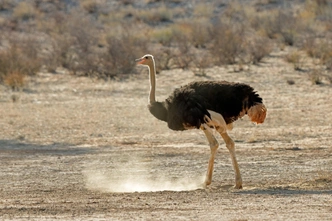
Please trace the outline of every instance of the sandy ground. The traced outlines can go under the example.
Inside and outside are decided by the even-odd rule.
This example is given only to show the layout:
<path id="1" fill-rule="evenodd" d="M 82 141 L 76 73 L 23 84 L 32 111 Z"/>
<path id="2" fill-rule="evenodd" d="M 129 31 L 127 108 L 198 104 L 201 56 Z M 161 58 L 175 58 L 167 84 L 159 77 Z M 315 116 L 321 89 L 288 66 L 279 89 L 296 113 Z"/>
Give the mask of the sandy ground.
<path id="1" fill-rule="evenodd" d="M 0 88 L 0 219 L 2 220 L 212 220 L 332 220 L 332 88 L 330 84 L 312 85 L 307 72 L 297 72 L 281 59 L 282 53 L 275 53 L 258 66 L 252 66 L 240 72 L 235 72 L 233 67 L 217 67 L 208 70 L 206 76 L 196 76 L 192 72 L 180 70 L 165 71 L 158 75 L 157 98 L 162 101 L 176 86 L 182 85 L 193 80 L 223 80 L 244 82 L 253 86 L 263 98 L 268 110 L 268 117 L 263 125 L 255 126 L 245 118 L 236 122 L 234 128 L 230 133 L 236 144 L 236 152 L 243 178 L 243 190 L 233 190 L 234 175 L 228 151 L 219 137 L 221 145 L 216 158 L 213 181 L 210 187 L 202 190 L 201 186 L 207 167 L 209 148 L 204 134 L 198 130 L 175 132 L 168 129 L 166 124 L 155 119 L 146 109 L 149 86 L 147 74 L 136 75 L 127 80 L 106 82 L 101 80 L 75 77 L 63 73 L 53 74 L 42 74 L 30 79 L 30 83 L 23 92 L 10 92 L 5 86 Z M 295 80 L 295 85 L 287 85 L 287 80 Z M 18 98 L 18 102 L 12 102 L 13 97 Z"/>

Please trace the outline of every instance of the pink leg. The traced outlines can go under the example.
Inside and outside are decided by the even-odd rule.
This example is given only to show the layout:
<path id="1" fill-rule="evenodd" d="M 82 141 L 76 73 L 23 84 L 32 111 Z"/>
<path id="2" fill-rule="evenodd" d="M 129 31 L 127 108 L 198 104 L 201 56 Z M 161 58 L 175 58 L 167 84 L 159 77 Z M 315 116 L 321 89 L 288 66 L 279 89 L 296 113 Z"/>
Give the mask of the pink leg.
<path id="1" fill-rule="evenodd" d="M 208 140 L 211 152 L 210 158 L 209 159 L 207 172 L 205 181 L 205 185 L 210 185 L 212 181 L 213 170 L 214 166 L 214 161 L 217 150 L 219 146 L 219 144 L 215 137 L 214 136 L 211 132 L 211 131 L 205 128 L 201 128 L 204 132 Z"/>
<path id="2" fill-rule="evenodd" d="M 235 146 L 234 142 L 229 136 L 226 132 L 222 132 L 224 133 L 220 133 L 220 134 L 224 140 L 228 149 L 230 153 L 233 166 L 235 173 L 235 184 L 236 182 L 235 188 L 238 189 L 242 189 L 242 179 L 241 175 L 237 161 L 235 151 Z"/>

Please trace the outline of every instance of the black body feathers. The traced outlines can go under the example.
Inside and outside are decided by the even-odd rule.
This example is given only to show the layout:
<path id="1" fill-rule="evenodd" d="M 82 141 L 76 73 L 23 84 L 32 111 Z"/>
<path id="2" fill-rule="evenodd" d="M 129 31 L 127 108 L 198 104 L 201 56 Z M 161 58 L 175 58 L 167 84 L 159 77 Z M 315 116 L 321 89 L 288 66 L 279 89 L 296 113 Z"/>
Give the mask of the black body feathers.
<path id="1" fill-rule="evenodd" d="M 204 115 L 210 116 L 208 109 L 221 114 L 225 120 L 226 124 L 230 124 L 247 113 L 248 109 L 258 103 L 262 103 L 262 98 L 255 92 L 253 88 L 248 85 L 239 83 L 232 83 L 224 81 L 202 81 L 200 82 L 193 82 L 187 85 L 177 89 L 167 98 L 165 102 L 155 102 L 149 105 L 150 112 L 157 118 L 167 122 L 170 129 L 177 130 L 184 130 L 192 127 L 199 128 L 204 121 Z"/>
<path id="2" fill-rule="evenodd" d="M 195 89 L 188 87 L 182 87 L 175 90 L 171 96 L 166 99 L 166 103 L 168 111 L 168 118 L 167 120 L 169 128 L 175 130 L 186 130 L 185 126 L 188 127 L 194 127 L 199 128 L 202 123 L 204 123 L 204 115 L 210 116 L 204 104 L 202 106 L 203 97 L 196 93 Z"/>

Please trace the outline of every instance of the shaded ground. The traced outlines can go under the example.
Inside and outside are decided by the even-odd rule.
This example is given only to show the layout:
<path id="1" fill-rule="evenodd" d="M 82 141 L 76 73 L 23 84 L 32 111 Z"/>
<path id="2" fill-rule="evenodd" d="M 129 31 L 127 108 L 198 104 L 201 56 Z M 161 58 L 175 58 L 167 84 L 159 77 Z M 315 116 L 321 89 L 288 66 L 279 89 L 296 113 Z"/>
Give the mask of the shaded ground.
<path id="1" fill-rule="evenodd" d="M 170 131 L 165 124 L 153 118 L 146 108 L 149 86 L 146 73 L 120 82 L 106 82 L 93 79 L 77 78 L 64 74 L 42 74 L 32 79 L 28 88 L 19 93 L 10 93 L 5 87 L 0 90 L 0 172 L 0 216 L 2 220 L 168 220 L 332 220 L 332 214 L 332 105 L 331 101 L 332 89 L 330 84 L 312 85 L 306 72 L 294 72 L 291 65 L 284 63 L 278 53 L 266 59 L 260 66 L 253 66 L 241 72 L 234 72 L 232 67 L 209 69 L 206 76 L 195 76 L 190 71 L 175 70 L 161 73 L 158 77 L 157 98 L 162 100 L 177 86 L 195 80 L 224 80 L 244 82 L 253 86 L 263 98 L 268 110 L 268 118 L 263 125 L 256 126 L 248 122 L 246 118 L 235 123 L 235 128 L 230 133 L 236 144 L 237 155 L 243 178 L 244 190 L 233 190 L 234 174 L 228 152 L 222 141 L 216 160 L 214 178 L 211 187 L 204 189 L 200 188 L 207 166 L 209 150 L 204 134 L 197 130 L 178 132 Z M 286 84 L 289 79 L 295 80 L 294 86 Z M 17 102 L 12 102 L 13 97 L 19 98 Z"/>

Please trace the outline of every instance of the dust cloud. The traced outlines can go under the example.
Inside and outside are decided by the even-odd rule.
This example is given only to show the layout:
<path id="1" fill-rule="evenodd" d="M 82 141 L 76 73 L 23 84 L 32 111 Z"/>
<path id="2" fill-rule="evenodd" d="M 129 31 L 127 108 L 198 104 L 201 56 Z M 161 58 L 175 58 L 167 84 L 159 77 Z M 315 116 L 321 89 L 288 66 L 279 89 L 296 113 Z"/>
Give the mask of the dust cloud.
<path id="1" fill-rule="evenodd" d="M 181 178 L 173 180 L 168 180 L 163 178 L 151 179 L 147 177 L 134 177 L 126 176 L 126 174 L 121 178 L 116 178 L 99 173 L 91 173 L 87 175 L 87 186 L 89 189 L 98 190 L 104 192 L 145 192 L 168 191 L 186 191 L 199 189 L 203 188 L 203 179 L 198 179 L 199 181 L 198 183 L 196 178 L 194 181 L 186 178 Z"/>
<path id="2" fill-rule="evenodd" d="M 188 174 L 181 174 L 181 170 L 178 168 L 160 168 L 162 169 L 156 168 L 153 162 L 142 162 L 135 157 L 124 163 L 116 162 L 113 167 L 111 166 L 94 162 L 93 165 L 89 165 L 83 173 L 85 177 L 86 185 L 88 189 L 104 192 L 146 192 L 169 191 L 188 191 L 205 188 L 203 186 L 205 175 L 202 175 L 194 177 L 188 177 Z M 178 172 L 175 178 L 168 173 L 171 172 Z"/>

